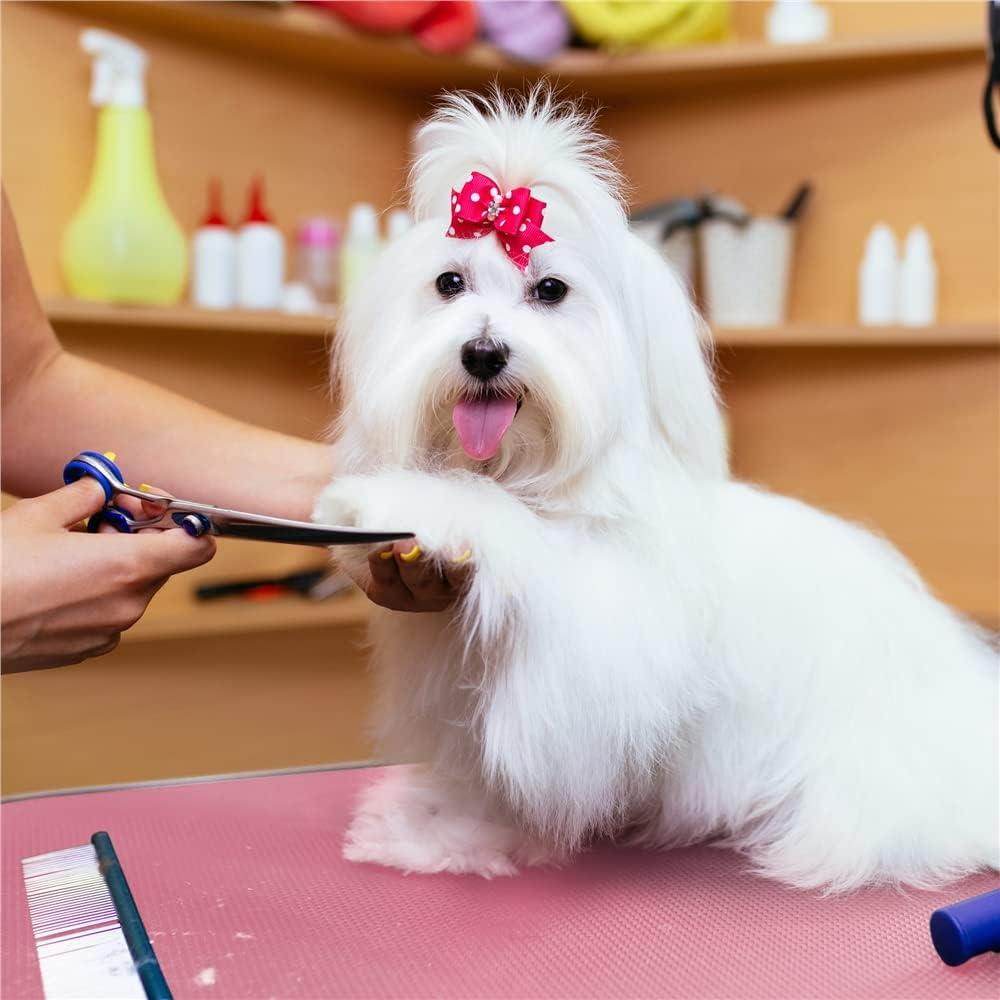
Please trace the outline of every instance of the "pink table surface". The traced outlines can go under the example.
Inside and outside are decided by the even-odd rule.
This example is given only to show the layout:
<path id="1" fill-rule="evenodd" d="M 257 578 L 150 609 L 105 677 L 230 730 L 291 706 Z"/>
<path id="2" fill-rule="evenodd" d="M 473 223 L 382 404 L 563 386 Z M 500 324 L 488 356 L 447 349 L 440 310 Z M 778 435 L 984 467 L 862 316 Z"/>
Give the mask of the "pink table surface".
<path id="1" fill-rule="evenodd" d="M 940 893 L 873 890 L 834 899 L 784 888 L 748 874 L 739 856 L 705 847 L 659 854 L 601 846 L 562 870 L 532 870 L 512 879 L 404 875 L 392 870 L 343 862 L 339 841 L 357 790 L 376 776 L 374 770 L 342 770 L 127 789 L 9 802 L 2 809 L 3 897 L 2 996 L 8 1000 L 42 995 L 19 862 L 24 857 L 84 843 L 97 828 L 111 833 L 168 980 L 177 998 L 517 998 L 544 997 L 808 998 L 873 997 L 939 1000 L 1000 997 L 1000 956 L 988 955 L 955 970 L 941 965 L 928 940 L 927 919 L 937 905 L 996 887 L 995 876 L 977 876 Z"/>

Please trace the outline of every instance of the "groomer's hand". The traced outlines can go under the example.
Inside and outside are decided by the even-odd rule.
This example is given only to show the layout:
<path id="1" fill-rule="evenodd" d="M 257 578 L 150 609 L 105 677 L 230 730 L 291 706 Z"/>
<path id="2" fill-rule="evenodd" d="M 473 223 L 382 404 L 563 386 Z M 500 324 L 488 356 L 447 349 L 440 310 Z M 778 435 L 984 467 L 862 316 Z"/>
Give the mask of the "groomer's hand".
<path id="1" fill-rule="evenodd" d="M 91 479 L 85 478 L 39 498 L 19 501 L 0 515 L 2 534 L 2 664 L 4 673 L 65 665 L 109 652 L 118 645 L 120 635 L 141 617 L 154 594 L 171 575 L 205 563 L 215 554 L 215 541 L 209 536 L 193 539 L 180 529 L 148 531 L 133 535 L 114 533 L 91 534 L 78 530 L 80 522 L 99 510 L 105 501 L 102 489 Z"/>
<path id="2" fill-rule="evenodd" d="M 368 560 L 368 578 L 354 580 L 372 601 L 391 610 L 416 612 L 445 610 L 455 601 L 467 584 L 473 571 L 472 552 L 464 553 L 440 566 L 428 557 L 414 540 L 403 540 L 371 553 Z"/>

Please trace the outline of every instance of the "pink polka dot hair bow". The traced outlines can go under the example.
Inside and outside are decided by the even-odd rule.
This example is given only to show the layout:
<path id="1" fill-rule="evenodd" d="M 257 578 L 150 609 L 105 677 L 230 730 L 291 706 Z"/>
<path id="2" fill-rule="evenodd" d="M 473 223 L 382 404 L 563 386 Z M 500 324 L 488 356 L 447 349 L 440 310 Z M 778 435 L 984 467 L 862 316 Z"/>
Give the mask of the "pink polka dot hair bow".
<path id="1" fill-rule="evenodd" d="M 543 213 L 547 204 L 531 196 L 530 188 L 519 187 L 502 194 L 499 185 L 489 177 L 479 172 L 473 172 L 459 193 L 453 190 L 451 199 L 452 217 L 446 236 L 462 239 L 479 238 L 491 232 L 496 233 L 509 259 L 523 272 L 526 268 L 532 248 L 554 240 L 542 231 Z"/>

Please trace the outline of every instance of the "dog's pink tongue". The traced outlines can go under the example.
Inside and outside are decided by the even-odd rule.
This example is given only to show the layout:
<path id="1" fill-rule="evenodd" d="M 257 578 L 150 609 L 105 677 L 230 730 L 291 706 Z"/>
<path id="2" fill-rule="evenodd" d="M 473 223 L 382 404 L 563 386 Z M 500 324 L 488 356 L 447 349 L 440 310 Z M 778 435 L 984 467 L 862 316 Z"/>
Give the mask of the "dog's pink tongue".
<path id="1" fill-rule="evenodd" d="M 492 458 L 500 447 L 501 440 L 513 421 L 517 410 L 517 399 L 501 397 L 487 397 L 472 399 L 462 399 L 455 404 L 453 411 L 453 422 L 464 450 L 470 457 L 482 461 Z"/>

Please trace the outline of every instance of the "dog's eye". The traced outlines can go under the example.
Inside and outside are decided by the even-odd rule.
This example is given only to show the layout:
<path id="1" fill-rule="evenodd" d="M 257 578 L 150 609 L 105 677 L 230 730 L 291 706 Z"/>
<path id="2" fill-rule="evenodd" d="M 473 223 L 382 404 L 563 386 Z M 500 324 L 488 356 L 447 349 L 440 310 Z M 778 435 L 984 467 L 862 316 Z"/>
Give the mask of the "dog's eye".
<path id="1" fill-rule="evenodd" d="M 456 272 L 446 272 L 439 275 L 436 280 L 436 288 L 440 295 L 445 298 L 450 298 L 462 292 L 465 288 L 465 284 L 462 275 Z"/>
<path id="2" fill-rule="evenodd" d="M 551 277 L 546 277 L 541 280 L 535 288 L 534 293 L 538 300 L 547 303 L 556 303 L 562 300 L 566 295 L 568 291 L 568 287 L 564 282 L 557 278 Z"/>

